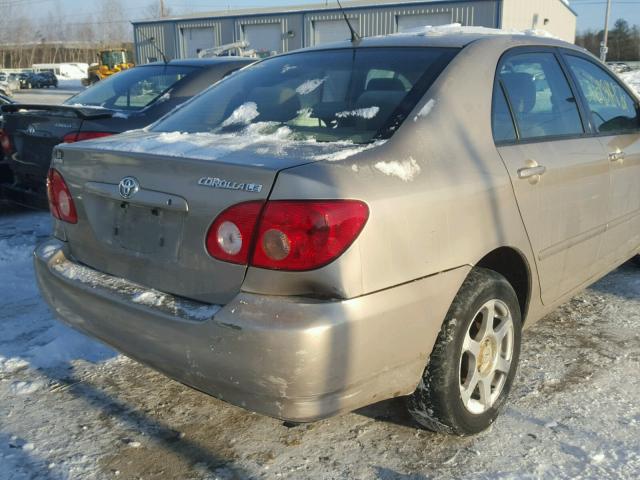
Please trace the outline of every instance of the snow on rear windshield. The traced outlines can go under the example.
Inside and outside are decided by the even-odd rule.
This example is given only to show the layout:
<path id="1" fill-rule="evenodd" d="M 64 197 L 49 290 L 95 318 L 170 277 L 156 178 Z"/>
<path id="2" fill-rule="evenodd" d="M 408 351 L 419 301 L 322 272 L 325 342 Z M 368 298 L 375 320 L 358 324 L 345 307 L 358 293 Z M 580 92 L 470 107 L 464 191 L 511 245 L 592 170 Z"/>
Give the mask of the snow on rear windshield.
<path id="1" fill-rule="evenodd" d="M 303 52 L 271 58 L 236 73 L 175 111 L 153 126 L 151 130 L 160 132 L 213 133 L 226 133 L 239 132 L 254 124 L 266 125 L 270 131 L 287 126 L 294 139 L 326 142 L 345 141 L 356 143 L 366 143 L 390 137 L 459 49 L 414 47 L 408 48 L 359 48 Z"/>

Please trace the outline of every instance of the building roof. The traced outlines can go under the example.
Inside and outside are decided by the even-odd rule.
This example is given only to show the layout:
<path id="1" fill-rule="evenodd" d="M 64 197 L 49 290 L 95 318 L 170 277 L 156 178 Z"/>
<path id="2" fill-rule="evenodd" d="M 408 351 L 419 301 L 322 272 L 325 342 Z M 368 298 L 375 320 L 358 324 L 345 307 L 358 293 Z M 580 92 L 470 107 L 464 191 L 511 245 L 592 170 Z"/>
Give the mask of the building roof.
<path id="1" fill-rule="evenodd" d="M 502 40 L 508 42 L 515 40 L 523 44 L 561 46 L 567 48 L 583 50 L 575 45 L 554 37 L 540 34 L 543 32 L 527 31 L 520 32 L 478 27 L 462 27 L 454 25 L 437 27 L 427 27 L 410 32 L 362 38 L 358 43 L 358 47 L 430 47 L 461 48 L 477 41 L 498 41 Z M 347 40 L 338 42 L 309 47 L 303 50 L 323 50 L 337 48 L 352 48 L 353 44 Z"/>
<path id="2" fill-rule="evenodd" d="M 182 21 L 200 19 L 253 16 L 276 14 L 303 13 L 314 12 L 339 12 L 338 3 L 334 0 L 328 0 L 323 2 L 301 5 L 280 6 L 257 8 L 230 9 L 208 12 L 201 12 L 184 15 L 142 20 L 131 22 L 135 25 L 139 24 Z M 392 6 L 408 6 L 424 4 L 447 4 L 465 2 L 469 2 L 470 0 L 352 0 L 342 2 L 344 10 L 363 9 L 363 8 Z M 495 1 L 497 0 L 471 0 L 476 2 Z"/>

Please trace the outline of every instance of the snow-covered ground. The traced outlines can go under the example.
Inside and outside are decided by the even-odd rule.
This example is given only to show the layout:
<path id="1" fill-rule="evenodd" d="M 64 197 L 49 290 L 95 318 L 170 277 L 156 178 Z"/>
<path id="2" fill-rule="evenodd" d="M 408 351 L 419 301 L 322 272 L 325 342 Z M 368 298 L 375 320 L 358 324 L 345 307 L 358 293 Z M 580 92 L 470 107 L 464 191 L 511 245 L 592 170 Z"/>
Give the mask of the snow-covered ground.
<path id="1" fill-rule="evenodd" d="M 635 90 L 640 97 L 640 70 L 636 70 L 620 74 L 620 77 Z"/>
<path id="2" fill-rule="evenodd" d="M 626 264 L 533 327 L 525 336 L 520 372 L 507 409 L 490 431 L 464 440 L 417 429 L 403 410 L 402 399 L 387 401 L 350 414 L 307 425 L 291 427 L 272 419 L 253 414 L 192 390 L 126 358 L 56 322 L 40 298 L 33 276 L 31 253 L 34 245 L 49 234 L 50 220 L 46 213 L 0 211 L 0 480 L 45 478 L 64 479 L 152 478 L 156 479 L 315 478 L 334 479 L 549 478 L 636 479 L 640 473 L 640 268 Z"/>

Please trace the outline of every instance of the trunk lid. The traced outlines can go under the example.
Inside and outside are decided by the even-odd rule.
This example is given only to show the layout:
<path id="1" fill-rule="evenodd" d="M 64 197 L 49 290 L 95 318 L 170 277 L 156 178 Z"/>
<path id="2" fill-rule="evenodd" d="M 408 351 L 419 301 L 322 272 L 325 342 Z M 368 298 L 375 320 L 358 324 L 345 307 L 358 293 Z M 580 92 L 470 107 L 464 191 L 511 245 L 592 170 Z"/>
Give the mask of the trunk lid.
<path id="1" fill-rule="evenodd" d="M 52 163 L 62 174 L 74 198 L 79 218 L 77 225 L 63 224 L 72 256 L 78 261 L 101 271 L 165 292 L 205 302 L 225 304 L 237 294 L 243 282 L 247 267 L 219 261 L 209 256 L 205 246 L 206 234 L 214 219 L 226 208 L 245 201 L 266 200 L 280 170 L 323 158 L 345 148 L 341 145 L 301 144 L 276 138 L 169 133 L 153 133 L 138 131 L 91 141 L 61 146 Z M 123 198 L 119 186 L 123 178 L 134 178 L 140 188 L 128 198 Z"/>
<path id="2" fill-rule="evenodd" d="M 12 159 L 35 173 L 39 171 L 46 172 L 50 164 L 52 149 L 63 141 L 65 135 L 79 132 L 84 121 L 111 117 L 114 112 L 104 109 L 92 109 L 67 106 L 35 105 L 13 104 L 2 107 L 5 134 L 9 136 L 15 152 Z M 41 175 L 36 175 L 38 184 L 42 183 Z"/>

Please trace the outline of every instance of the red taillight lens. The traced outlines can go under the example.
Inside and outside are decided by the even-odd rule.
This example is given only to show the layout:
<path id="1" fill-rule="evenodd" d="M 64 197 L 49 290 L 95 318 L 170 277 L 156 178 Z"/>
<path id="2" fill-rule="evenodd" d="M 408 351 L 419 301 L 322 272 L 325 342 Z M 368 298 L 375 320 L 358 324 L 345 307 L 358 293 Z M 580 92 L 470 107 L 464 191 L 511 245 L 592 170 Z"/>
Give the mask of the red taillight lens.
<path id="1" fill-rule="evenodd" d="M 73 132 L 68 134 L 63 137 L 63 143 L 72 143 L 99 138 L 110 136 L 114 135 L 114 133 L 106 132 Z"/>
<path id="2" fill-rule="evenodd" d="M 4 133 L 4 131 L 0 129 L 0 146 L 5 155 L 9 155 L 12 153 L 13 149 L 11 142 L 11 141 L 8 135 Z"/>
<path id="3" fill-rule="evenodd" d="M 78 220 L 76 209 L 70 192 L 61 174 L 56 169 L 50 169 L 47 178 L 47 192 L 50 210 L 53 216 L 58 219 L 72 224 L 76 224 Z"/>
<path id="4" fill-rule="evenodd" d="M 222 212 L 215 220 L 209 229 L 206 238 L 206 249 L 211 256 L 219 260 L 239 264 L 248 264 L 249 254 L 255 227 L 263 205 L 263 201 L 252 201 L 235 205 Z"/>
<path id="5" fill-rule="evenodd" d="M 263 268 L 293 271 L 301 271 L 314 269 L 324 266 L 339 257 L 353 242 L 361 232 L 369 216 L 369 210 L 365 203 L 353 200 L 325 200 L 323 201 L 271 201 L 267 203 L 259 225 L 251 265 Z"/>
<path id="6" fill-rule="evenodd" d="M 354 200 L 321 200 L 317 201 L 270 201 L 265 204 L 259 200 L 235 205 L 222 212 L 215 220 L 209 229 L 206 238 L 206 249 L 211 256 L 219 260 L 263 268 L 290 271 L 312 270 L 324 266 L 339 257 L 356 239 L 364 227 L 369 215 L 369 209 L 365 203 Z"/>

